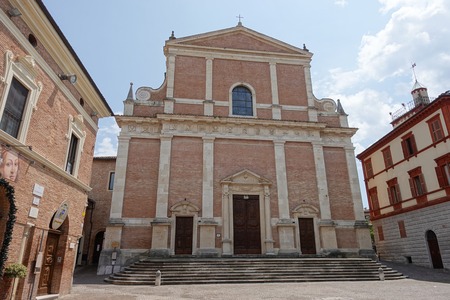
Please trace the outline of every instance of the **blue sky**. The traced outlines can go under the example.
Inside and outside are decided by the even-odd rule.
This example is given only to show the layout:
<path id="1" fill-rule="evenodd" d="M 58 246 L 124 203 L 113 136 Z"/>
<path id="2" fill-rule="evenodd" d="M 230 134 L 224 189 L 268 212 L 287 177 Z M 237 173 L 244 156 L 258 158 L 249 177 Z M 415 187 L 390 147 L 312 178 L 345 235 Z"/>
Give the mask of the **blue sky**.
<path id="1" fill-rule="evenodd" d="M 340 99 L 349 119 L 350 126 L 360 128 L 353 139 L 356 155 L 385 134 L 391 129 L 389 112 L 393 112 L 411 100 L 410 92 L 414 82 L 411 64 L 416 63 L 416 72 L 418 80 L 427 87 L 431 97 L 436 97 L 441 93 L 450 89 L 450 1 L 442 0 L 318 0 L 314 1 L 282 0 L 275 1 L 263 0 L 218 1 L 206 0 L 171 0 L 159 1 L 137 0 L 80 0 L 76 1 L 44 0 L 45 4 L 111 107 L 116 114 L 122 113 L 130 82 L 134 82 L 134 90 L 142 86 L 158 87 L 162 84 L 165 70 L 164 43 L 173 30 L 177 38 L 236 26 L 240 14 L 244 26 L 298 47 L 305 45 L 314 54 L 311 69 L 314 95 L 318 98 Z M 116 155 L 118 128 L 113 118 L 101 119 L 95 152 L 97 156 Z M 361 167 L 358 163 L 364 206 L 368 207 L 362 180 Z"/>

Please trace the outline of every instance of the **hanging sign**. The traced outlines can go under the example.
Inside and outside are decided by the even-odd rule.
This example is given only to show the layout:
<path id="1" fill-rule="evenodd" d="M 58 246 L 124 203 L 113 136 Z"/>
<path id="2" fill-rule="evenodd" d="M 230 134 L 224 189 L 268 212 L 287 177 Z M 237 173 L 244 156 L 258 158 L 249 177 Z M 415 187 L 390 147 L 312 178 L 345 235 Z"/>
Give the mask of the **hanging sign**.
<path id="1" fill-rule="evenodd" d="M 55 214 L 51 225 L 51 228 L 55 230 L 59 229 L 59 228 L 62 224 L 66 218 L 68 214 L 69 210 L 69 205 L 67 202 L 63 202 L 58 209 Z"/>

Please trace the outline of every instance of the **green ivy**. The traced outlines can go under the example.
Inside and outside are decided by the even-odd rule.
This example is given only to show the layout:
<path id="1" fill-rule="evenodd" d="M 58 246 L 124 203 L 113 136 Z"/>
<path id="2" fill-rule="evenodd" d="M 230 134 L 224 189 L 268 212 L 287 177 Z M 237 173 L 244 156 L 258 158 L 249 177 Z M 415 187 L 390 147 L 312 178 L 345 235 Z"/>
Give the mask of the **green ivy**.
<path id="1" fill-rule="evenodd" d="M 9 208 L 8 219 L 6 225 L 6 229 L 4 235 L 3 245 L 1 245 L 0 254 L 0 276 L 2 276 L 4 271 L 4 267 L 7 260 L 9 246 L 12 239 L 13 228 L 16 220 L 16 213 L 17 209 L 15 203 L 14 188 L 4 178 L 0 178 L 0 193 L 2 189 L 5 191 L 7 199 L 9 200 Z"/>

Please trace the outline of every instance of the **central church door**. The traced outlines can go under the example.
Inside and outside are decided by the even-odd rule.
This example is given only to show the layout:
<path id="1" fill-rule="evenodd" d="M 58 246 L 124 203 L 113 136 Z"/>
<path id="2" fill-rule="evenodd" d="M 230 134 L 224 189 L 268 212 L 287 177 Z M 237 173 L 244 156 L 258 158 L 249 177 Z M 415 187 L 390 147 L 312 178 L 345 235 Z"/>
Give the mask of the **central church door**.
<path id="1" fill-rule="evenodd" d="M 193 231 L 193 217 L 176 217 L 175 240 L 175 254 L 180 255 L 192 255 Z"/>
<path id="2" fill-rule="evenodd" d="M 259 195 L 233 195 L 233 204 L 234 248 L 234 254 L 238 255 L 247 254 L 261 254 L 261 241 L 259 203 Z"/>

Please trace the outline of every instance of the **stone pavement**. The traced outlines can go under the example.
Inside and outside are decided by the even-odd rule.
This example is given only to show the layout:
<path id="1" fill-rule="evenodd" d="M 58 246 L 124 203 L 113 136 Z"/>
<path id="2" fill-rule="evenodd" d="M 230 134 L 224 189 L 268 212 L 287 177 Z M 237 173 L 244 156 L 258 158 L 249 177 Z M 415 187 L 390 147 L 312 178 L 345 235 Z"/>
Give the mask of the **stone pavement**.
<path id="1" fill-rule="evenodd" d="M 406 299 L 421 299 L 446 300 L 450 299 L 450 270 L 437 270 L 411 265 L 398 264 L 382 262 L 408 276 L 408 279 L 388 281 L 319 282 L 301 283 L 234 284 L 147 286 L 120 286 L 103 283 L 104 275 L 100 276 L 95 275 L 95 267 L 83 267 L 76 270 L 71 294 L 59 298 L 65 300 L 139 300 L 150 299 L 154 300 L 191 299 L 209 299 L 251 300 L 255 299 L 320 300 L 391 299 L 399 300 Z"/>

